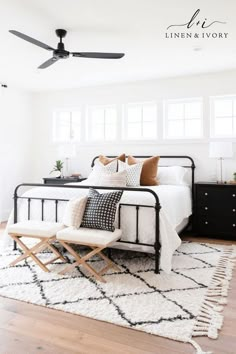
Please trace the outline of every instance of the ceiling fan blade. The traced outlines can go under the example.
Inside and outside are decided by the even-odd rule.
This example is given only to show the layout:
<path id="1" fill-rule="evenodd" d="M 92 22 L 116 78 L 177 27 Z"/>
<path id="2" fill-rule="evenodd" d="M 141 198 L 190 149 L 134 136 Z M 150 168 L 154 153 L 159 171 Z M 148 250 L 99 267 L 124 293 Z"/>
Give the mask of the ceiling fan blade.
<path id="1" fill-rule="evenodd" d="M 100 59 L 119 59 L 121 58 L 126 54 L 122 53 L 109 53 L 91 52 L 72 52 L 71 54 L 75 57 L 91 58 Z"/>
<path id="2" fill-rule="evenodd" d="M 13 30 L 9 30 L 9 32 L 27 41 L 44 49 L 49 50 L 53 50 L 55 49 L 51 47 L 46 44 L 39 41 L 20 32 Z"/>
<path id="3" fill-rule="evenodd" d="M 38 69 L 44 69 L 57 62 L 58 60 L 58 58 L 54 57 L 51 58 L 39 66 Z"/>

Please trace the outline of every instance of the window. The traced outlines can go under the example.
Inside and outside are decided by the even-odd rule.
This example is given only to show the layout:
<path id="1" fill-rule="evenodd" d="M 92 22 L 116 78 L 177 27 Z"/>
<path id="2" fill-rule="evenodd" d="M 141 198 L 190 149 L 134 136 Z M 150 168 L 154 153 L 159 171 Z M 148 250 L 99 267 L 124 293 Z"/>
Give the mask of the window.
<path id="1" fill-rule="evenodd" d="M 117 110 L 115 106 L 98 106 L 94 107 L 89 107 L 89 121 L 87 139 L 93 141 L 112 141 L 116 139 L 117 135 Z"/>
<path id="2" fill-rule="evenodd" d="M 236 96 L 223 96 L 221 97 L 212 97 L 211 100 L 211 137 L 236 137 Z"/>
<path id="3" fill-rule="evenodd" d="M 80 139 L 80 128 L 81 112 L 79 111 L 56 111 L 55 113 L 54 111 L 53 128 L 53 141 L 56 142 L 62 142 L 79 141 Z"/>
<path id="4" fill-rule="evenodd" d="M 149 140 L 157 138 L 157 103 L 140 103 L 138 104 L 129 104 L 125 106 L 124 129 L 124 135 L 125 139 L 130 140 L 145 140 L 145 139 Z"/>
<path id="5" fill-rule="evenodd" d="M 202 98 L 191 98 L 193 99 L 170 100 L 166 101 L 164 105 L 164 137 L 167 139 L 177 139 L 194 138 L 198 138 L 202 137 Z"/>

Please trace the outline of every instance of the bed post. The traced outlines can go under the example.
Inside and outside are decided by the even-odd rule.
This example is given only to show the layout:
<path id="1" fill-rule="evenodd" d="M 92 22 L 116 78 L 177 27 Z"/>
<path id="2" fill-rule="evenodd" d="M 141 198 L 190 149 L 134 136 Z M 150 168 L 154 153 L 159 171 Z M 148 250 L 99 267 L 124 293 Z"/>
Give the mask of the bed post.
<path id="1" fill-rule="evenodd" d="M 160 249 L 161 247 L 159 239 L 160 231 L 159 214 L 161 207 L 159 203 L 156 203 L 155 206 L 155 242 L 154 246 L 155 252 L 155 273 L 158 274 L 160 273 Z"/>
<path id="2" fill-rule="evenodd" d="M 17 223 L 17 189 L 19 188 L 16 188 L 14 192 L 14 198 L 13 196 L 14 202 L 14 224 Z M 17 246 L 16 241 L 14 241 L 13 248 L 14 251 L 17 250 Z"/>

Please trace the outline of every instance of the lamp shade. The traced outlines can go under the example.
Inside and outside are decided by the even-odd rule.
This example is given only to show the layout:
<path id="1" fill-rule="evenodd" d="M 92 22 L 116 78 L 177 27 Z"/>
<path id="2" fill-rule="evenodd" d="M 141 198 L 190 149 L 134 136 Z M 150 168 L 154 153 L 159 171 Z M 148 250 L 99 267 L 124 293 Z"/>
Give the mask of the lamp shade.
<path id="1" fill-rule="evenodd" d="M 72 158 L 76 156 L 76 148 L 74 144 L 67 144 L 63 145 L 60 145 L 58 148 L 58 154 L 60 157 L 61 158 Z"/>
<path id="2" fill-rule="evenodd" d="M 233 157 L 233 149 L 232 142 L 211 142 L 209 148 L 209 157 L 212 158 L 229 158 Z"/>

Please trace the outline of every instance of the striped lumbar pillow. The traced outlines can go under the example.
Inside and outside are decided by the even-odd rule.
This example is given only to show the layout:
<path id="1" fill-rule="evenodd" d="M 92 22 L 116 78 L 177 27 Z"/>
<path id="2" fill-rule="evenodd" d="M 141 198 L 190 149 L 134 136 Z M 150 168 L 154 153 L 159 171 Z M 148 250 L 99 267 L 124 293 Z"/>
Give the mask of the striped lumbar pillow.
<path id="1" fill-rule="evenodd" d="M 103 186 L 120 187 L 125 187 L 126 185 L 126 175 L 127 175 L 126 171 L 123 171 L 119 172 L 111 174 L 103 174 L 100 179 L 99 181 L 99 185 Z"/>

